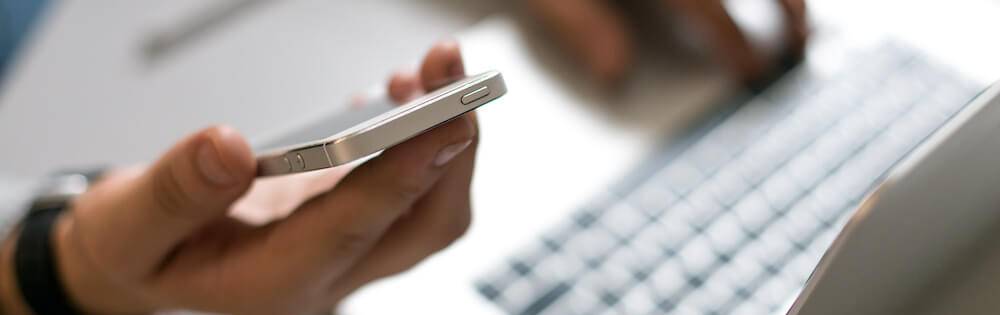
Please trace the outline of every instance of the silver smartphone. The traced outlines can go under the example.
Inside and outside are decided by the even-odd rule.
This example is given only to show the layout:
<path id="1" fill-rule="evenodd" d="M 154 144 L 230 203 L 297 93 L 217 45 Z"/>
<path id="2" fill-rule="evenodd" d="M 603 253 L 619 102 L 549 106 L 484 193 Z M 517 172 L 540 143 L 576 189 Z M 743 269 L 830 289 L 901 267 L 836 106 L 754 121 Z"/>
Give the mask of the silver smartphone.
<path id="1" fill-rule="evenodd" d="M 431 92 L 417 99 L 325 138 L 296 144 L 286 144 L 279 149 L 267 152 L 257 157 L 258 167 L 258 176 L 270 176 L 303 172 L 327 168 L 348 163 L 379 152 L 460 116 L 498 98 L 506 93 L 506 87 L 501 74 L 495 70 L 462 79 Z"/>

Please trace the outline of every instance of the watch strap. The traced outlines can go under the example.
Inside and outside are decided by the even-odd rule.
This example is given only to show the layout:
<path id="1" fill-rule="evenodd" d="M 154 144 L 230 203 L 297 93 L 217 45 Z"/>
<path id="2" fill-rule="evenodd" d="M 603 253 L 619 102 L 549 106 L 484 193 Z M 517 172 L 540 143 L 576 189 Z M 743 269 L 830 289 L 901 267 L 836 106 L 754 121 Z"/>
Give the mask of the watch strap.
<path id="1" fill-rule="evenodd" d="M 52 239 L 54 224 L 66 207 L 54 207 L 45 209 L 34 209 L 27 215 L 22 223 L 21 232 L 17 239 L 14 256 L 15 269 L 18 286 L 26 304 L 36 314 L 65 314 L 70 315 L 81 314 L 72 303 L 59 276 L 57 256 L 54 249 Z"/>

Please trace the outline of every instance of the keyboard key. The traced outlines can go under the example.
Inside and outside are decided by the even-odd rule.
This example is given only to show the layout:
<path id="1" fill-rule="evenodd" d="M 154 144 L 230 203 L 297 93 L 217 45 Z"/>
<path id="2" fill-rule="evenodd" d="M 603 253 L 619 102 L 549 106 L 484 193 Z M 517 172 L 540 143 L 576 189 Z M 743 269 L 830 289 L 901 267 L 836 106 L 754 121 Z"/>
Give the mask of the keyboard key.
<path id="1" fill-rule="evenodd" d="M 761 193 L 755 191 L 750 193 L 733 208 L 733 213 L 747 232 L 751 234 L 755 234 L 760 232 L 765 224 L 771 221 L 774 216 L 774 213 Z"/>
<path id="2" fill-rule="evenodd" d="M 799 151 L 824 133 L 838 122 L 837 117 L 842 117 L 844 113 L 848 112 L 854 108 L 851 106 L 845 106 L 839 102 L 832 100 L 824 100 L 815 106 L 811 107 L 802 107 L 793 115 L 787 118 L 783 121 L 782 125 L 772 131 L 772 132 L 781 137 L 782 142 L 792 151 Z"/>
<path id="3" fill-rule="evenodd" d="M 705 136 L 701 141 L 716 144 L 718 148 L 726 149 L 732 154 L 742 151 L 747 145 L 757 138 L 772 126 L 774 122 L 781 119 L 781 114 L 788 111 L 787 107 L 779 106 L 763 98 L 754 98 L 731 115 Z"/>
<path id="4" fill-rule="evenodd" d="M 658 304 L 660 299 L 657 294 L 648 288 L 641 286 L 637 286 L 628 291 L 621 299 L 616 307 L 617 314 L 626 314 L 630 315 L 635 314 L 639 315 L 648 314 L 654 314 L 658 313 L 659 308 Z"/>
<path id="5" fill-rule="evenodd" d="M 582 209 L 571 216 L 577 228 L 582 229 L 586 229 L 592 226 L 600 217 L 604 213 L 603 209 L 599 211 L 588 209 Z"/>
<path id="6" fill-rule="evenodd" d="M 809 213 L 821 221 L 828 223 L 837 218 L 841 215 L 843 208 L 836 208 L 828 206 L 818 200 L 815 195 L 807 195 L 797 202 L 790 211 Z"/>
<path id="7" fill-rule="evenodd" d="M 719 261 L 719 257 L 712 249 L 711 243 L 703 236 L 697 236 L 685 244 L 677 254 L 677 258 L 686 272 L 690 275 L 698 276 L 704 274 L 713 268 Z"/>
<path id="8" fill-rule="evenodd" d="M 877 124 L 877 122 L 866 119 L 863 112 L 859 112 L 842 120 L 839 123 L 829 134 L 830 137 L 835 137 L 837 142 L 842 142 L 843 151 L 849 152 L 848 158 L 859 149 L 866 144 L 885 128 L 885 124 Z"/>
<path id="9" fill-rule="evenodd" d="M 590 229 L 592 230 L 581 231 L 568 241 L 563 249 L 568 253 L 574 255 L 588 264 L 596 264 L 616 247 L 620 244 L 616 238 L 607 232 L 599 229 Z"/>
<path id="10" fill-rule="evenodd" d="M 632 193 L 626 199 L 632 206 L 638 209 L 650 217 L 658 217 L 671 206 L 676 203 L 679 197 L 664 183 L 652 180 L 648 180 L 643 183 Z"/>
<path id="11" fill-rule="evenodd" d="M 835 129 L 820 138 L 808 149 L 810 154 L 821 159 L 819 163 L 833 167 L 839 166 L 845 160 L 858 148 L 854 145 L 858 142 L 851 137 L 857 136 L 842 129 Z"/>
<path id="12" fill-rule="evenodd" d="M 778 229 L 771 228 L 764 232 L 757 241 L 748 245 L 745 249 L 750 257 L 760 263 L 765 269 L 769 268 L 780 267 L 787 257 L 795 251 L 794 246 L 787 238 L 782 235 Z M 741 254 L 739 257 L 734 257 L 734 259 L 743 259 Z"/>
<path id="13" fill-rule="evenodd" d="M 727 287 L 716 281 L 705 281 L 703 285 L 695 289 L 684 298 L 682 304 L 702 311 L 702 314 L 713 314 L 719 311 L 728 301 L 734 297 L 734 292 L 731 288 Z"/>
<path id="14" fill-rule="evenodd" d="M 779 229 L 789 240 L 800 246 L 806 246 L 812 239 L 815 235 L 817 231 L 823 227 L 821 222 L 814 216 L 808 212 L 800 211 L 790 211 L 775 223 L 775 228 Z M 792 210 L 798 210 L 797 208 Z"/>
<path id="15" fill-rule="evenodd" d="M 717 219 L 705 230 L 705 234 L 712 246 L 715 252 L 724 255 L 729 255 L 745 242 L 748 241 L 748 236 L 740 224 L 737 218 L 731 213 L 725 213 Z"/>
<path id="16" fill-rule="evenodd" d="M 748 289 L 755 287 L 760 279 L 765 275 L 765 270 L 757 260 L 747 259 L 746 254 L 735 259 L 731 259 L 730 263 L 717 270 L 716 274 L 720 280 L 726 283 L 735 290 Z"/>
<path id="17" fill-rule="evenodd" d="M 700 170 L 702 174 L 714 174 L 719 168 L 723 166 L 734 157 L 736 152 L 725 148 L 721 145 L 704 141 L 702 141 L 693 146 L 685 153 L 686 157 L 694 166 Z"/>
<path id="18" fill-rule="evenodd" d="M 676 315 L 703 315 L 706 313 L 694 307 L 686 304 L 680 304 L 675 306 L 675 308 L 669 314 Z"/>
<path id="19" fill-rule="evenodd" d="M 558 284 L 549 282 L 539 281 L 533 278 L 528 277 L 521 278 L 511 284 L 508 288 L 503 291 L 503 296 L 496 301 L 509 313 L 520 313 L 529 308 L 557 287 Z M 541 304 L 548 304 L 544 300 Z"/>
<path id="20" fill-rule="evenodd" d="M 595 314 L 600 315 L 624 315 L 619 312 L 617 308 L 617 304 L 613 305 L 605 305 L 604 307 L 600 308 L 600 312 L 594 312 Z"/>
<path id="21" fill-rule="evenodd" d="M 565 222 L 561 222 L 541 235 L 541 240 L 550 250 L 557 251 L 561 250 L 569 239 L 582 229 L 576 224 L 575 220 L 566 220 Z"/>
<path id="22" fill-rule="evenodd" d="M 680 295 L 691 286 L 691 282 L 689 278 L 685 273 L 683 268 L 676 259 L 670 259 L 659 265 L 649 277 L 647 282 L 651 288 L 663 299 L 674 299 Z"/>
<path id="23" fill-rule="evenodd" d="M 711 193 L 705 190 L 699 190 L 689 195 L 686 201 L 679 203 L 687 207 L 681 206 L 670 216 L 682 217 L 689 223 L 698 228 L 703 228 L 708 225 L 711 221 L 725 210 L 723 206 L 719 203 Z"/>
<path id="24" fill-rule="evenodd" d="M 859 111 L 859 117 L 875 128 L 882 128 L 890 124 L 909 109 L 908 102 L 901 101 L 893 99 L 887 101 L 879 97 L 875 97 L 864 101 L 864 105 Z"/>
<path id="25" fill-rule="evenodd" d="M 592 197 L 588 199 L 579 212 L 588 213 L 596 218 L 601 216 L 606 211 L 620 200 L 620 197 L 614 193 L 607 191 L 600 191 Z"/>
<path id="26" fill-rule="evenodd" d="M 577 258 L 563 253 L 557 253 L 546 257 L 540 261 L 534 266 L 533 271 L 534 275 L 539 278 L 554 282 L 557 281 L 564 281 L 573 279 L 581 273 L 585 272 L 587 267 L 584 262 Z"/>
<path id="27" fill-rule="evenodd" d="M 495 300 L 499 299 L 502 293 L 498 287 L 494 285 L 493 279 L 487 278 L 483 280 L 476 283 L 475 286 L 478 292 L 486 298 L 486 299 L 495 301 Z"/>
<path id="28" fill-rule="evenodd" d="M 759 184 L 768 177 L 780 166 L 789 159 L 793 152 L 793 148 L 788 148 L 781 137 L 770 136 L 761 139 L 761 143 L 748 149 L 744 155 L 736 159 L 734 164 L 738 173 L 740 173 L 749 185 L 755 185 Z"/>
<path id="29" fill-rule="evenodd" d="M 602 307 L 602 302 L 600 298 L 596 293 L 578 286 L 574 286 L 551 305 L 544 310 L 541 314 L 561 315 L 568 314 L 588 314 Z"/>
<path id="30" fill-rule="evenodd" d="M 668 214 L 660 218 L 660 222 L 679 222 L 684 225 L 688 226 L 693 229 L 700 229 L 699 222 L 707 222 L 710 218 L 704 217 L 703 213 L 691 205 L 688 201 L 684 200 L 675 205 L 669 212 Z"/>
<path id="31" fill-rule="evenodd" d="M 790 281 L 784 278 L 778 277 L 773 277 L 755 291 L 755 299 L 759 300 L 764 305 L 773 310 L 778 308 L 785 304 L 790 299 L 794 298 L 794 294 L 801 290 L 801 286 L 790 283 Z"/>
<path id="32" fill-rule="evenodd" d="M 814 189 L 811 197 L 820 205 L 824 215 L 820 216 L 820 219 L 829 221 L 836 218 L 851 205 L 851 201 L 858 197 L 849 195 L 849 191 L 840 188 L 829 180 L 822 183 Z"/>
<path id="33" fill-rule="evenodd" d="M 601 220 L 601 225 L 619 239 L 627 239 L 637 232 L 646 224 L 651 221 L 649 218 L 632 207 L 628 204 L 623 202 L 619 202 L 604 215 Z"/>
<path id="34" fill-rule="evenodd" d="M 511 266 L 515 266 L 514 270 L 529 269 L 538 262 L 553 252 L 542 242 L 531 242 L 531 243 L 517 250 L 514 256 L 519 257 L 511 262 Z M 522 270 L 522 274 L 530 273 L 530 270 Z M 524 266 L 522 267 L 516 267 L 518 266 Z"/>
<path id="35" fill-rule="evenodd" d="M 792 159 L 787 165 L 788 174 L 796 184 L 804 189 L 810 189 L 820 182 L 824 178 L 828 175 L 828 171 L 833 167 L 822 166 L 820 161 L 807 152 L 805 152 Z"/>
<path id="36" fill-rule="evenodd" d="M 653 225 L 649 225 L 633 238 L 632 242 L 639 243 L 654 244 L 661 249 L 663 254 L 676 252 L 678 245 L 690 238 L 695 232 L 692 226 L 685 222 L 676 218 L 662 218 Z"/>
<path id="37" fill-rule="evenodd" d="M 633 273 L 622 266 L 605 264 L 599 268 L 592 270 L 583 275 L 579 280 L 576 285 L 584 288 L 588 288 L 600 294 L 613 296 L 616 300 L 622 293 L 632 285 L 636 283 Z"/>
<path id="38" fill-rule="evenodd" d="M 497 266 L 488 271 L 484 277 L 477 286 L 482 288 L 489 292 L 487 298 L 491 299 L 491 300 L 497 297 L 498 293 L 497 291 L 505 289 L 509 284 L 523 276 L 513 269 L 510 264 L 497 264 Z"/>
<path id="39" fill-rule="evenodd" d="M 723 207 L 730 207 L 740 200 L 746 193 L 750 189 L 750 185 L 732 168 L 727 167 L 723 169 L 712 178 L 707 181 L 703 186 L 703 190 L 710 192 Z"/>
<path id="40" fill-rule="evenodd" d="M 640 276 L 644 277 L 664 258 L 663 250 L 654 244 L 631 242 L 618 249 L 607 258 L 603 264 L 608 265 L 612 265 L 624 267 L 638 277 Z"/>
<path id="41" fill-rule="evenodd" d="M 798 186 L 790 176 L 787 171 L 782 170 L 775 173 L 764 182 L 759 188 L 765 199 L 767 199 L 771 208 L 780 213 L 788 209 L 791 203 L 796 200 L 805 191 Z"/>
<path id="42" fill-rule="evenodd" d="M 655 175 L 657 181 L 667 183 L 668 187 L 678 195 L 685 195 L 704 180 L 705 176 L 696 167 L 686 160 L 679 159 L 672 162 L 671 164 Z"/>

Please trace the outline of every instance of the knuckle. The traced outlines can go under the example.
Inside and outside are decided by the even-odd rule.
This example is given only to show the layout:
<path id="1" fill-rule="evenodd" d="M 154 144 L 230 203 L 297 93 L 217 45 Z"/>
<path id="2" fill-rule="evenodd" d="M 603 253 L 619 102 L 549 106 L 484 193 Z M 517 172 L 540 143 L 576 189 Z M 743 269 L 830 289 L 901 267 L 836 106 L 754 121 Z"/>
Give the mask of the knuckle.
<path id="1" fill-rule="evenodd" d="M 152 196 L 154 204 L 167 216 L 172 218 L 189 219 L 194 215 L 191 211 L 187 211 L 187 208 L 194 204 L 193 199 L 184 191 L 184 187 L 171 167 L 153 177 L 152 182 Z"/>
<path id="2" fill-rule="evenodd" d="M 465 235 L 471 225 L 471 210 L 467 207 L 465 207 L 458 211 L 451 211 L 450 214 L 445 221 L 441 223 L 438 241 L 436 245 L 438 251 L 439 250 L 446 248 Z"/>
<path id="3" fill-rule="evenodd" d="M 68 213 L 74 223 L 69 236 L 64 239 L 56 239 L 56 242 L 65 241 L 66 247 L 73 248 L 63 254 L 76 255 L 82 261 L 88 262 L 100 272 L 108 272 L 122 278 L 134 277 L 137 273 L 129 262 L 132 255 L 120 248 L 120 242 L 109 241 L 106 235 L 99 232 L 103 227 L 84 216 L 76 215 L 80 206 L 74 206 L 73 212 Z"/>
<path id="4" fill-rule="evenodd" d="M 333 232 L 333 253 L 338 257 L 345 255 L 350 256 L 366 252 L 379 237 L 373 233 L 353 230 L 338 230 Z"/>
<path id="5" fill-rule="evenodd" d="M 425 193 L 427 184 L 420 180 L 415 179 L 417 176 L 406 178 L 399 178 L 393 185 L 391 190 L 394 197 L 401 201 L 416 200 Z"/>

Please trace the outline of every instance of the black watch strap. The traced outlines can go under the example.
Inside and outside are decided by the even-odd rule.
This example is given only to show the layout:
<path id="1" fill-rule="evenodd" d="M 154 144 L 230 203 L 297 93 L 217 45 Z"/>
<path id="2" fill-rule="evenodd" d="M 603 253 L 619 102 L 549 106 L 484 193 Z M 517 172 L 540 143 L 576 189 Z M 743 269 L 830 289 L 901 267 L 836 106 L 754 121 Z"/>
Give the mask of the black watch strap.
<path id="1" fill-rule="evenodd" d="M 53 226 L 66 207 L 61 206 L 43 209 L 35 209 L 28 214 L 23 221 L 20 234 L 17 239 L 14 256 L 15 271 L 19 289 L 28 307 L 36 314 L 65 314 L 70 315 L 81 314 L 71 302 L 62 283 L 57 266 L 57 259 L 52 242 Z"/>

